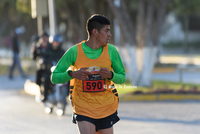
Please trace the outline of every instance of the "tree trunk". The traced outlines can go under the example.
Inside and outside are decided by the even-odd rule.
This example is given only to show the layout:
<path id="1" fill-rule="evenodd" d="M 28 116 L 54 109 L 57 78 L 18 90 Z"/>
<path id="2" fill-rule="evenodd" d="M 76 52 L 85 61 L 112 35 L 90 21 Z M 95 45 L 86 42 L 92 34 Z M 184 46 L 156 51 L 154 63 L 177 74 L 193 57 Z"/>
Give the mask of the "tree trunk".
<path id="1" fill-rule="evenodd" d="M 154 43 L 152 37 L 153 36 L 151 36 L 153 32 L 152 28 L 151 28 L 153 24 L 153 16 L 154 12 L 153 7 L 154 0 L 149 0 L 147 18 L 146 36 L 145 39 L 145 53 L 143 65 L 143 70 L 141 75 L 141 79 L 140 80 L 139 85 L 146 86 L 151 86 L 152 76 L 152 72 L 156 61 L 156 57 L 158 52 L 159 42 L 161 30 L 161 28 L 165 14 L 168 1 L 169 0 L 162 0 L 160 4 L 160 7 L 158 11 L 157 20 L 157 26 L 155 32 L 156 37 L 154 37 Z"/>
<path id="2" fill-rule="evenodd" d="M 162 22 L 163 19 L 165 15 L 167 3 L 168 3 L 168 0 L 161 0 L 159 9 L 156 11 L 157 15 L 156 24 L 153 22 L 154 18 L 154 4 L 155 4 L 154 0 L 149 0 L 147 5 L 148 5 L 147 13 L 145 15 L 145 0 L 138 0 L 138 7 L 136 33 L 136 38 L 137 46 L 133 47 L 130 47 L 133 42 L 135 42 L 135 38 L 132 36 L 133 34 L 133 24 L 131 24 L 130 16 L 126 11 L 126 6 L 123 0 L 121 1 L 122 3 L 122 9 L 115 7 L 112 0 L 107 0 L 108 4 L 110 7 L 112 12 L 119 24 L 125 39 L 128 45 L 124 47 L 119 48 L 119 52 L 123 59 L 125 63 L 126 68 L 128 68 L 128 76 L 131 80 L 132 84 L 136 85 L 137 86 L 149 86 L 151 85 L 152 73 L 156 59 L 156 57 L 158 50 L 159 41 Z M 157 26 L 154 29 L 153 25 Z M 145 20 L 146 18 L 146 22 L 145 24 Z"/>
<path id="3" fill-rule="evenodd" d="M 122 31 L 121 31 L 125 38 L 128 45 L 134 45 L 135 42 L 134 37 L 131 33 L 135 30 L 129 28 L 131 27 L 128 27 L 126 21 L 124 21 L 124 17 L 123 17 L 125 13 L 119 8 L 115 7 L 115 6 L 112 0 L 107 0 L 107 2 L 109 6 L 110 7 L 113 14 L 116 19 L 116 20 L 120 26 L 120 27 Z"/>
<path id="4" fill-rule="evenodd" d="M 87 36 L 85 28 L 86 24 L 85 9 L 87 8 L 84 8 L 84 4 L 86 3 L 82 2 L 79 2 L 78 0 L 77 4 L 78 2 L 78 6 L 80 10 L 79 15 L 80 27 L 79 31 L 80 29 L 79 33 L 80 31 L 80 36 L 78 40 L 80 41 L 88 39 L 87 38 Z"/>
<path id="5" fill-rule="evenodd" d="M 137 64 L 135 58 L 136 60 L 136 54 L 135 56 L 136 51 L 136 47 L 134 46 L 127 46 L 123 47 L 119 47 L 119 53 L 122 59 L 123 59 L 123 63 L 125 64 L 125 68 L 127 68 L 128 69 L 126 73 L 127 77 L 126 75 L 126 78 L 131 80 L 131 84 L 135 85 L 138 83 L 136 83 L 138 79 L 139 74 L 138 73 L 137 66 L 136 66 Z"/>
<path id="6" fill-rule="evenodd" d="M 138 86 L 144 86 L 148 87 L 152 85 L 152 73 L 156 60 L 156 56 L 158 49 L 158 47 L 157 46 L 154 46 L 150 47 L 145 47 L 144 49 L 144 53 L 143 68 L 141 75 L 141 78 L 139 79 Z"/>
<path id="7" fill-rule="evenodd" d="M 137 82 L 137 86 L 138 85 L 141 78 L 141 76 L 143 65 L 143 60 L 144 56 L 143 58 L 144 52 L 144 30 L 145 30 L 144 26 L 145 10 L 144 11 L 145 5 L 145 1 L 143 0 L 139 0 L 138 7 L 137 20 L 136 29 L 137 27 L 136 32 L 136 41 L 137 45 L 136 56 L 137 66 L 139 74 L 140 74 L 138 78 L 136 84 Z"/>
<path id="8" fill-rule="evenodd" d="M 152 28 L 153 22 L 154 6 L 154 0 L 149 0 L 148 2 L 146 22 L 145 28 L 145 38 L 144 36 L 145 42 L 144 40 L 145 46 L 141 48 L 144 48 L 144 52 L 143 55 L 144 55 L 142 71 L 141 72 L 141 78 L 138 83 L 138 85 L 146 86 L 150 86 L 151 84 L 151 76 L 153 68 L 155 61 L 155 55 L 156 49 L 157 48 L 153 47 L 152 40 Z"/>
<path id="9" fill-rule="evenodd" d="M 122 46 L 118 49 L 121 56 L 124 61 L 125 67 L 127 67 L 129 72 L 129 78 L 131 79 L 131 83 L 135 85 L 138 78 L 138 73 L 136 59 L 136 51 L 134 46 L 135 44 L 135 39 L 134 32 L 133 23 L 131 23 L 130 16 L 125 9 L 123 11 L 121 8 L 116 8 L 112 0 L 107 0 L 108 4 L 111 9 L 112 12 L 116 20 L 120 26 L 121 31 L 121 35 L 123 35 L 123 36 L 126 41 L 125 46 L 124 44 L 122 48 Z M 123 0 L 121 0 L 123 7 L 125 8 L 125 4 Z M 132 26 L 128 26 L 128 25 L 132 25 Z M 130 22 L 127 22 L 128 21 Z"/>
<path id="10" fill-rule="evenodd" d="M 95 5 L 94 0 L 88 0 L 87 4 L 88 2 L 88 10 L 90 14 L 91 15 L 95 13 Z"/>
<path id="11" fill-rule="evenodd" d="M 130 14 L 127 9 L 128 9 L 126 4 L 124 0 L 121 0 L 122 11 L 124 18 L 123 22 L 124 20 L 127 24 L 128 28 L 130 32 L 129 33 L 132 37 L 135 37 L 135 27 L 134 29 L 133 23 L 131 19 Z M 133 38 L 134 40 L 133 44 L 134 42 L 135 44 L 135 38 Z"/>
<path id="12" fill-rule="evenodd" d="M 166 8 L 169 0 L 161 0 L 160 3 L 160 4 L 159 8 L 157 12 L 158 12 L 157 16 L 157 20 L 155 21 L 157 21 L 154 30 L 155 28 L 153 40 L 153 44 L 157 46 L 160 44 L 159 41 L 161 31 L 161 27 L 163 22 L 164 16 L 165 18 Z"/>
<path id="13" fill-rule="evenodd" d="M 78 22 L 73 19 L 73 15 L 72 10 L 71 10 L 69 5 L 69 1 L 65 1 L 66 10 L 68 14 L 68 19 L 70 19 L 70 21 L 68 21 L 69 25 L 68 28 L 69 26 L 69 30 L 71 30 L 73 34 L 72 38 L 73 36 L 73 43 L 77 43 L 77 38 L 76 37 L 80 36 L 79 33 L 80 35 L 79 31 L 80 27 L 79 29 L 79 24 L 77 23 Z"/>

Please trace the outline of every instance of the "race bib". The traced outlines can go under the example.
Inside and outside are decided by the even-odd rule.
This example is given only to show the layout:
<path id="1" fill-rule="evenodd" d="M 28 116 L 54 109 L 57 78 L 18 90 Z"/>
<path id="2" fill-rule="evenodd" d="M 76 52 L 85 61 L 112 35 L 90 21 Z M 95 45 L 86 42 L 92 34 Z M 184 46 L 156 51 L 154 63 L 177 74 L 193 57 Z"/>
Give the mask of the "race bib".
<path id="1" fill-rule="evenodd" d="M 105 88 L 105 79 L 99 76 L 101 75 L 98 74 L 92 74 L 91 76 L 90 74 L 86 80 L 83 80 L 83 92 L 99 92 L 107 90 Z"/>

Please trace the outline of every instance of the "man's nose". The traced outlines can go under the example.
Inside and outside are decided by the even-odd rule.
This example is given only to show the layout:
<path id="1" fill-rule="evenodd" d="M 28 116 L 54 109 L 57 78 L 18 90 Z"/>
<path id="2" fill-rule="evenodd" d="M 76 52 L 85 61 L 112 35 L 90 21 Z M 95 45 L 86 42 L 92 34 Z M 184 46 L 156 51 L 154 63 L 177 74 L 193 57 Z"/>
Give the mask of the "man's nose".
<path id="1" fill-rule="evenodd" d="M 110 37 L 113 35 L 109 32 L 108 35 Z"/>

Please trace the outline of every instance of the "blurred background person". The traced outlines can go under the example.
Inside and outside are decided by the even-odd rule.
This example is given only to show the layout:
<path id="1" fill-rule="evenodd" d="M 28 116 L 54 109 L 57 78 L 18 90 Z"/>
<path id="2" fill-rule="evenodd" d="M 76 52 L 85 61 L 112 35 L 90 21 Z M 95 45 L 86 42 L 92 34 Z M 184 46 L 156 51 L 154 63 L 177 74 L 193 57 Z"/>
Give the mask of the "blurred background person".
<path id="1" fill-rule="evenodd" d="M 51 60 L 56 62 L 57 63 L 61 57 L 62 57 L 65 52 L 65 51 L 62 47 L 63 41 L 63 37 L 61 35 L 57 34 L 53 36 L 50 36 L 49 38 L 50 46 L 48 50 L 49 54 L 48 52 L 49 57 L 47 57 Z"/>
<path id="2" fill-rule="evenodd" d="M 52 66 L 56 65 L 58 61 L 62 56 L 65 52 L 65 51 L 66 50 L 62 49 L 63 37 L 60 35 L 49 36 L 45 31 L 40 38 L 36 46 L 34 45 L 32 45 L 31 52 L 31 58 L 34 60 L 36 60 L 37 67 L 36 74 L 36 84 L 40 86 L 40 88 L 43 81 L 44 85 L 44 91 L 42 91 L 43 93 L 42 102 L 46 102 L 48 97 L 48 93 L 51 92 L 52 83 L 50 81 L 51 70 L 50 70 Z M 40 89 L 41 91 L 41 88 Z"/>
<path id="3" fill-rule="evenodd" d="M 25 79 L 25 75 L 20 62 L 19 51 L 20 53 L 20 46 L 19 35 L 23 32 L 21 32 L 20 28 L 16 28 L 13 36 L 11 39 L 11 44 L 13 55 L 13 61 L 9 71 L 9 79 L 13 79 L 13 72 L 16 65 L 17 65 L 23 79 L 24 77 Z"/>
<path id="4" fill-rule="evenodd" d="M 48 48 L 47 49 L 45 53 L 45 57 L 44 61 L 46 65 L 45 64 L 45 69 L 44 73 L 46 73 L 45 78 L 44 96 L 44 100 L 43 98 L 42 102 L 46 102 L 48 98 L 47 97 L 49 92 L 52 92 L 52 84 L 50 80 L 51 72 L 51 68 L 52 66 L 56 66 L 56 65 L 61 57 L 62 57 L 65 52 L 65 51 L 62 47 L 63 41 L 63 37 L 61 35 L 57 34 L 53 36 L 50 36 L 49 39 L 49 43 L 50 43 Z"/>
<path id="5" fill-rule="evenodd" d="M 30 53 L 33 54 L 33 51 L 37 48 L 37 44 L 40 38 L 38 35 L 39 34 L 36 34 L 32 36 L 31 39 L 31 49 Z M 34 55 L 31 55 L 31 59 L 32 57 Z"/>
<path id="6" fill-rule="evenodd" d="M 45 64 L 46 54 L 45 54 L 49 46 L 49 36 L 46 32 L 42 32 L 44 33 L 39 37 L 39 39 L 37 43 L 32 45 L 31 52 L 31 58 L 36 61 L 37 66 L 36 71 L 36 79 L 35 81 L 37 85 L 41 86 L 41 81 L 43 74 L 47 74 L 48 73 L 45 67 Z M 43 101 L 47 100 L 46 99 L 47 92 L 46 93 L 45 91 L 47 91 L 47 87 L 48 89 L 49 87 L 49 83 L 44 79 L 44 95 Z M 37 40 L 37 37 L 36 38 Z"/>

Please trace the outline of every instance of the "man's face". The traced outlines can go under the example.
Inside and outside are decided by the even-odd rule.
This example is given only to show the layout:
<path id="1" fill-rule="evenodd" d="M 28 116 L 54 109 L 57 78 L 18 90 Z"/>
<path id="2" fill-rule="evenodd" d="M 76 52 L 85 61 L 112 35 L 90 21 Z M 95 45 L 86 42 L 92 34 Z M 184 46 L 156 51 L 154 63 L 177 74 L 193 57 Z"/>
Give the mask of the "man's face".
<path id="1" fill-rule="evenodd" d="M 59 42 L 55 41 L 54 42 L 53 40 L 52 45 L 53 50 L 57 50 L 59 48 L 60 44 Z"/>
<path id="2" fill-rule="evenodd" d="M 101 42 L 99 43 L 103 46 L 106 46 L 107 44 L 107 42 L 108 44 L 111 36 L 112 36 L 110 32 L 110 25 L 105 25 L 100 31 L 99 33 L 98 31 L 98 34 L 96 38 L 98 42 Z"/>
<path id="3" fill-rule="evenodd" d="M 42 44 L 43 49 L 44 48 L 48 47 L 48 36 L 42 36 L 41 40 Z"/>
<path id="4" fill-rule="evenodd" d="M 43 41 L 44 42 L 48 42 L 49 38 L 48 36 L 44 36 L 42 37 Z"/>

